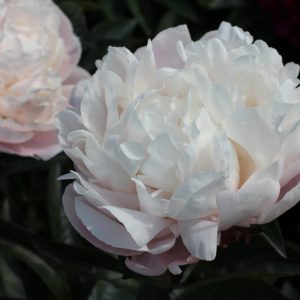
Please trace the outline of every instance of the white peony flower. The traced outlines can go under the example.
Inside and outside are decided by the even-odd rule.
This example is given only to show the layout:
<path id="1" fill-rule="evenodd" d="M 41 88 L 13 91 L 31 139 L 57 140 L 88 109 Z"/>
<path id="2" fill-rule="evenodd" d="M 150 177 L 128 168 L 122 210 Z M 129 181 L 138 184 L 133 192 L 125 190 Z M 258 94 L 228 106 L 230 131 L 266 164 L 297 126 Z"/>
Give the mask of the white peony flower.
<path id="1" fill-rule="evenodd" d="M 0 151 L 27 156 L 37 156 L 47 159 L 61 151 L 57 138 L 57 132 L 53 124 L 53 118 L 55 113 L 65 108 L 68 104 L 68 99 L 72 86 L 81 79 L 89 77 L 86 71 L 76 66 L 81 54 L 81 47 L 78 38 L 74 35 L 71 23 L 55 4 L 49 0 L 0 0 Z"/>
<path id="2" fill-rule="evenodd" d="M 235 225 L 248 227 L 252 224 L 260 224 L 272 221 L 298 202 L 300 194 L 300 93 L 298 76 L 299 66 L 291 63 L 284 66 L 280 54 L 262 41 L 254 41 L 249 33 L 223 22 L 217 31 L 210 32 L 198 41 L 192 42 L 186 25 L 167 29 L 134 54 L 125 48 L 110 47 L 106 56 L 97 63 L 98 70 L 86 85 L 79 85 L 73 99 L 77 109 L 60 112 L 57 119 L 61 142 L 67 155 L 74 161 L 76 169 L 68 178 L 74 178 L 75 182 L 66 189 L 63 200 L 66 213 L 70 221 L 79 233 L 97 247 L 113 253 L 127 256 L 126 264 L 131 270 L 148 275 L 162 274 L 167 268 L 174 274 L 180 273 L 179 266 L 199 260 L 214 260 L 222 232 Z"/>

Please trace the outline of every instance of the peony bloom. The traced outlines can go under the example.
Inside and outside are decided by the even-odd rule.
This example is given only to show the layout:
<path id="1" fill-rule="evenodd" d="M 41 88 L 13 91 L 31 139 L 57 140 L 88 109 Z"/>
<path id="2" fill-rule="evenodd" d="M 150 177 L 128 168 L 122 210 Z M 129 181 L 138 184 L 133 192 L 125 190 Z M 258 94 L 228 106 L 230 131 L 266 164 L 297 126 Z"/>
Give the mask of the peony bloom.
<path id="1" fill-rule="evenodd" d="M 81 54 L 80 42 L 74 34 L 70 21 L 51 0 L 0 0 L 0 141 L 0 151 L 26 156 L 36 156 L 47 159 L 61 151 L 53 121 L 55 113 L 65 108 L 68 104 L 68 99 L 72 86 L 80 80 L 88 76 L 87 72 L 76 66 Z"/>
<path id="2" fill-rule="evenodd" d="M 160 33 L 144 47 L 132 53 L 125 48 L 109 48 L 108 53 L 97 65 L 98 69 L 89 82 L 78 85 L 73 100 L 76 108 L 59 113 L 57 119 L 60 140 L 68 156 L 74 161 L 76 170 L 64 178 L 76 179 L 65 191 L 63 199 L 64 208 L 71 223 L 80 234 L 98 248 L 115 254 L 127 256 L 126 263 L 131 270 L 148 275 L 158 275 L 168 269 L 175 274 L 180 273 L 180 266 L 200 260 L 213 260 L 223 231 L 235 225 L 248 227 L 252 224 L 260 224 L 270 222 L 296 204 L 300 197 L 300 95 L 298 75 L 299 66 L 291 62 L 284 66 L 279 54 L 262 41 L 254 41 L 249 33 L 223 22 L 217 31 L 209 32 L 200 41 L 192 42 L 186 26 L 171 28 Z"/>

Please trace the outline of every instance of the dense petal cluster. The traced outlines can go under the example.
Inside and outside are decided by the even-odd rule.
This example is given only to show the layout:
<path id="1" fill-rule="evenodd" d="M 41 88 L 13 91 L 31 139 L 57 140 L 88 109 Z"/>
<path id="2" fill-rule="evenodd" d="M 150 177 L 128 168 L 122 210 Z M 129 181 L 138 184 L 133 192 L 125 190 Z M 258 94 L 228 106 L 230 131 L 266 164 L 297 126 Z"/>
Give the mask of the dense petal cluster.
<path id="1" fill-rule="evenodd" d="M 68 106 L 68 98 L 72 87 L 79 79 L 87 77 L 87 73 L 77 66 L 81 53 L 81 47 L 78 38 L 74 35 L 71 23 L 55 4 L 49 0 L 0 0 L 0 151 L 27 156 L 36 156 L 46 159 L 56 154 L 61 149 L 53 123 L 54 114 Z"/>
<path id="2" fill-rule="evenodd" d="M 217 31 L 209 32 L 198 41 L 192 42 L 186 26 L 171 28 L 160 33 L 144 47 L 133 53 L 125 48 L 108 48 L 108 54 L 96 64 L 98 69 L 90 80 L 77 86 L 73 99 L 74 109 L 61 112 L 57 119 L 61 142 L 67 155 L 74 161 L 76 170 L 65 178 L 76 180 L 65 190 L 63 202 L 68 218 L 79 233 L 98 248 L 117 254 L 127 256 L 126 263 L 129 268 L 145 275 L 159 275 L 168 268 L 174 275 L 180 272 L 179 266 L 201 260 L 213 260 L 223 231 L 235 225 L 248 227 L 252 224 L 268 223 L 297 203 L 300 198 L 300 93 L 298 76 L 299 66 L 293 63 L 283 65 L 281 56 L 261 40 L 254 41 L 249 33 L 223 22 Z"/>

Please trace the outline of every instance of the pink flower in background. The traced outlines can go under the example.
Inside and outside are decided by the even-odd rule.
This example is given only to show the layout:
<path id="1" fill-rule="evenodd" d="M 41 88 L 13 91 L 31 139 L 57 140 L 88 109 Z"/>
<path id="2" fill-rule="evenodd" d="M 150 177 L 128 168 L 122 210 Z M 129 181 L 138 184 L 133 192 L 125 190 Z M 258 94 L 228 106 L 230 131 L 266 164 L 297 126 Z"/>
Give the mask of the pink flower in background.
<path id="1" fill-rule="evenodd" d="M 198 41 L 192 42 L 186 26 L 171 28 L 160 33 L 144 47 L 132 53 L 125 48 L 110 47 L 106 56 L 96 64 L 98 69 L 91 79 L 78 85 L 73 98 L 75 109 L 68 109 L 58 114 L 56 122 L 59 130 L 59 137 L 66 154 L 74 161 L 76 171 L 64 177 L 76 180 L 66 188 L 63 199 L 64 208 L 71 223 L 80 234 L 98 248 L 115 254 L 127 256 L 126 263 L 131 270 L 148 275 L 160 275 L 168 269 L 175 274 L 181 273 L 180 266 L 202 260 L 214 260 L 223 230 L 236 226 L 248 227 L 252 224 L 263 224 L 271 221 L 296 204 L 300 198 L 300 93 L 298 75 L 300 67 L 292 62 L 284 66 L 280 54 L 262 41 L 254 41 L 249 33 L 223 22 L 217 31 L 210 32 Z"/>
<path id="2" fill-rule="evenodd" d="M 44 159 L 48 159 L 61 151 L 53 121 L 54 114 L 68 106 L 68 99 L 72 86 L 81 79 L 89 77 L 87 72 L 77 66 L 81 53 L 81 47 L 78 38 L 74 35 L 71 23 L 55 4 L 49 0 L 0 0 L 0 151 L 26 156 L 36 156 Z"/>

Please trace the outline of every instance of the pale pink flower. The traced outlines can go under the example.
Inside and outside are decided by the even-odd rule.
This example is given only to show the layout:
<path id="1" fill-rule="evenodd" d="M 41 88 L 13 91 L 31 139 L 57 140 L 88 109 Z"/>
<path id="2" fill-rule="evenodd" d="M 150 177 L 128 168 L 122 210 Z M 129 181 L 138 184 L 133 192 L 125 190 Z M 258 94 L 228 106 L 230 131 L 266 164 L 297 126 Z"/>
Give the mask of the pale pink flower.
<path id="1" fill-rule="evenodd" d="M 159 34 L 143 48 L 134 53 L 124 48 L 109 48 L 107 56 L 97 63 L 98 70 L 87 83 L 78 85 L 73 99 L 76 109 L 59 112 L 57 120 L 61 142 L 67 155 L 74 161 L 76 170 L 64 178 L 76 179 L 66 190 L 63 199 L 65 210 L 70 221 L 80 234 L 98 248 L 113 253 L 127 256 L 126 263 L 131 270 L 148 275 L 159 275 L 168 268 L 174 274 L 180 273 L 180 266 L 200 260 L 214 260 L 222 232 L 235 225 L 248 227 L 252 224 L 262 224 L 273 220 L 297 203 L 300 198 L 300 93 L 298 76 L 299 66 L 291 63 L 284 66 L 279 54 L 262 41 L 254 41 L 249 33 L 223 22 L 217 31 L 211 32 L 198 41 L 192 42 L 186 25 L 168 29 Z"/>
<path id="2" fill-rule="evenodd" d="M 26 156 L 37 156 L 46 160 L 61 151 L 57 136 L 57 132 L 53 124 L 54 114 L 68 106 L 68 99 L 72 86 L 81 79 L 89 77 L 87 72 L 77 66 L 81 53 L 80 40 L 74 35 L 71 23 L 59 8 L 51 0 L 0 0 L 0 151 Z"/>

